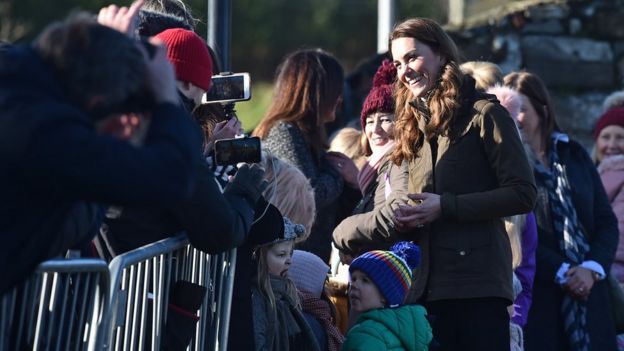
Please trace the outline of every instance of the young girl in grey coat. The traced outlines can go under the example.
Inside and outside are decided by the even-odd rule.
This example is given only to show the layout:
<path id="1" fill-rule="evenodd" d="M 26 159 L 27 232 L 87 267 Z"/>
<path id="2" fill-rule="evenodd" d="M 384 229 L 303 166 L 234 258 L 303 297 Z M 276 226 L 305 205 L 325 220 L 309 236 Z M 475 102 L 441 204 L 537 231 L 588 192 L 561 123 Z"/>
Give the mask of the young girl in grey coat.
<path id="1" fill-rule="evenodd" d="M 260 246 L 254 251 L 254 257 L 257 262 L 257 274 L 252 285 L 252 301 L 254 334 L 256 350 L 269 351 L 307 350 L 314 351 L 320 350 L 313 333 L 302 314 L 299 296 L 293 281 L 286 276 L 291 264 L 295 240 L 304 234 L 305 230 L 304 226 L 299 224 L 293 224 L 288 218 L 284 217 L 283 235 L 279 235 L 278 239 Z"/>

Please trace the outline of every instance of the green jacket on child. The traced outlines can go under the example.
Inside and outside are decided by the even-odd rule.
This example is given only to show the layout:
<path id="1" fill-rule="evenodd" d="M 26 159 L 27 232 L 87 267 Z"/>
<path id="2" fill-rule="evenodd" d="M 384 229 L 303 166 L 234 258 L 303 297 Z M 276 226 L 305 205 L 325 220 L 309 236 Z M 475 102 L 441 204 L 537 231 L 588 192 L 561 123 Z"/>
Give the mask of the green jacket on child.
<path id="1" fill-rule="evenodd" d="M 359 316 L 355 324 L 348 333 L 342 348 L 343 351 L 361 351 L 372 350 L 376 351 L 391 350 L 422 351 L 428 350 L 428 346 L 432 339 L 432 330 L 426 318 L 426 309 L 419 305 L 406 305 L 396 308 L 385 308 L 368 311 Z"/>

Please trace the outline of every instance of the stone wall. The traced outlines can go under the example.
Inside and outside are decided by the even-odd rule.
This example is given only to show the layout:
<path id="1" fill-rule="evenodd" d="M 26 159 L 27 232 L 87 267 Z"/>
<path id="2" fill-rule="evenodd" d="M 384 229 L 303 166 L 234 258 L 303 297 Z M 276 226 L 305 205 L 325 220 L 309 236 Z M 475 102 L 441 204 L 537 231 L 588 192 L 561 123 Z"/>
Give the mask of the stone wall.
<path id="1" fill-rule="evenodd" d="M 614 91 L 622 89 L 624 81 L 624 0 L 604 0 L 600 1 L 569 1 L 559 4 L 536 5 L 500 18 L 490 18 L 489 24 L 460 29 L 448 28 L 449 32 L 462 51 L 465 60 L 483 60 L 498 63 L 505 73 L 522 69 L 538 74 L 547 84 L 554 101 L 558 121 L 562 129 L 590 149 L 593 143 L 591 133 L 594 123 L 601 113 L 601 106 L 605 97 Z"/>

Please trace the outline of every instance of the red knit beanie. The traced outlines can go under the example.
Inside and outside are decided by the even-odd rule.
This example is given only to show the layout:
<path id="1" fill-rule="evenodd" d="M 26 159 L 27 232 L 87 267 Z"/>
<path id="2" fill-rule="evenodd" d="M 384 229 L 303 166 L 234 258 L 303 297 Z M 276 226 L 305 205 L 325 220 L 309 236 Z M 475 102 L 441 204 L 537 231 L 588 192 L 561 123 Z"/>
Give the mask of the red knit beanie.
<path id="1" fill-rule="evenodd" d="M 594 130 L 594 140 L 597 140 L 600 133 L 603 129 L 611 125 L 619 126 L 624 128 L 624 107 L 614 107 L 605 112 L 597 121 Z"/>
<path id="2" fill-rule="evenodd" d="M 364 130 L 366 122 L 366 117 L 372 113 L 379 112 L 394 113 L 395 107 L 394 96 L 393 98 L 394 85 L 397 75 L 395 66 L 390 61 L 385 59 L 375 74 L 372 87 L 363 105 L 361 113 L 361 122 L 362 130 Z"/>
<path id="3" fill-rule="evenodd" d="M 192 31 L 179 28 L 175 28 L 166 30 L 155 36 L 164 42 L 167 48 L 167 55 L 170 62 L 174 65 L 177 79 L 181 81 L 189 82 L 206 91 L 210 89 L 212 73 L 212 60 L 205 42 L 196 34 Z"/>

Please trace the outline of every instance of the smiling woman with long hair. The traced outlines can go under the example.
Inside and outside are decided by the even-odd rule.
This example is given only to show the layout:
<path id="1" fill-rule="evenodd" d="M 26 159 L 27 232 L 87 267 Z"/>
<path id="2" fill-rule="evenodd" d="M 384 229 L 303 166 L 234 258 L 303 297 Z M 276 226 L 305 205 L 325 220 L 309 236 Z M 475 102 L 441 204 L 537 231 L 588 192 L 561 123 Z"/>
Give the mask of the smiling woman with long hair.
<path id="1" fill-rule="evenodd" d="M 408 204 L 399 204 L 394 217 L 395 230 L 421 245 L 423 260 L 417 274 L 419 278 L 411 288 L 406 302 L 423 302 L 434 319 L 432 325 L 435 339 L 441 344 L 443 350 L 509 350 L 509 317 L 506 307 L 512 303 L 512 254 L 502 217 L 529 212 L 534 205 L 536 192 L 532 174 L 514 122 L 494 97 L 477 91 L 473 79 L 460 73 L 457 47 L 435 21 L 415 17 L 397 25 L 390 37 L 390 49 L 397 72 L 395 147 L 392 158 L 397 165 L 406 163 L 409 171 L 408 184 Z"/>

